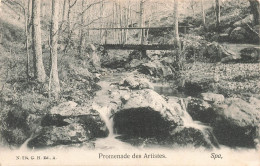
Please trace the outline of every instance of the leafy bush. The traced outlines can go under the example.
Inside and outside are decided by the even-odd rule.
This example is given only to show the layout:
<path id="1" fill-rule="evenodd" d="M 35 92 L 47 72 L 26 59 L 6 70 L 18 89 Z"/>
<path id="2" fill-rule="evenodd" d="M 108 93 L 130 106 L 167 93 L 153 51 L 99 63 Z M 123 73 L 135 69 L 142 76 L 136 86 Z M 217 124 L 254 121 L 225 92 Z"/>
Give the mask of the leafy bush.
<path id="1" fill-rule="evenodd" d="M 202 59 L 203 51 L 205 51 L 206 47 L 206 42 L 203 37 L 190 34 L 186 35 L 181 39 L 183 46 L 182 56 L 186 57 L 185 58 L 185 60 L 191 61 L 200 60 Z"/>

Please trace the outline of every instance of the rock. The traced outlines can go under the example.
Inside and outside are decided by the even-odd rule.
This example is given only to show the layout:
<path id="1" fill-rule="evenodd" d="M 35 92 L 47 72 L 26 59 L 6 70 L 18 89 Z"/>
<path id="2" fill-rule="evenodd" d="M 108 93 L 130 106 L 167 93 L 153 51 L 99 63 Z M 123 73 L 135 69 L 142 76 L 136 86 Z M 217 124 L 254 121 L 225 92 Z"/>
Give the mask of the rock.
<path id="1" fill-rule="evenodd" d="M 129 64 L 126 65 L 126 68 L 130 68 L 131 69 L 139 67 L 140 65 L 144 63 L 144 61 L 136 59 L 134 59 L 130 61 Z"/>
<path id="2" fill-rule="evenodd" d="M 203 53 L 203 56 L 209 60 L 209 62 L 218 62 L 223 61 L 221 60 L 228 57 L 230 59 L 230 57 L 236 57 L 234 53 L 229 50 L 228 50 L 223 46 L 216 42 L 212 42 L 212 43 L 207 44 L 206 49 Z M 234 58 L 231 58 L 232 59 Z"/>
<path id="3" fill-rule="evenodd" d="M 127 63 L 128 63 L 128 59 L 124 57 L 118 56 L 114 57 L 108 57 L 107 59 L 103 59 L 102 63 L 101 64 L 102 68 L 103 67 L 114 69 L 119 68 L 124 68 Z"/>
<path id="4" fill-rule="evenodd" d="M 250 97 L 249 99 L 249 103 L 255 106 L 256 108 L 256 109 L 260 110 L 260 100 L 254 97 Z"/>
<path id="5" fill-rule="evenodd" d="M 253 14 L 249 15 L 243 19 L 238 21 L 233 24 L 233 26 L 238 27 L 240 27 L 244 25 L 251 24 L 253 20 L 253 15 L 251 15 Z"/>
<path id="6" fill-rule="evenodd" d="M 170 107 L 163 97 L 162 97 L 157 93 L 149 89 L 134 91 L 130 94 L 130 98 L 125 101 L 123 105 L 119 110 L 115 112 L 114 117 L 114 127 L 118 134 L 124 134 L 132 136 L 136 136 L 147 137 L 147 136 L 162 137 L 168 134 L 173 129 L 177 126 L 184 124 L 177 112 L 181 112 L 177 109 L 182 109 L 178 103 L 174 103 L 176 107 Z"/>
<path id="7" fill-rule="evenodd" d="M 67 101 L 69 102 L 65 102 L 60 104 L 59 105 L 54 107 L 50 110 L 50 114 L 58 114 L 62 116 L 73 116 L 75 113 L 74 109 L 75 109 L 77 105 L 78 104 L 72 101 Z"/>
<path id="8" fill-rule="evenodd" d="M 251 14 L 247 16 L 241 20 L 238 21 L 233 24 L 233 26 L 238 27 L 240 27 L 244 25 L 251 24 L 253 20 L 253 15 Z"/>
<path id="9" fill-rule="evenodd" d="M 119 84 L 122 86 L 126 86 L 130 88 L 131 89 L 153 89 L 153 87 L 149 81 L 148 79 L 144 78 L 139 78 L 134 76 L 130 76 L 126 78 Z"/>
<path id="10" fill-rule="evenodd" d="M 179 89 L 184 91 L 185 94 L 189 96 L 198 97 L 201 93 L 208 92 L 211 88 L 212 90 L 213 83 L 215 82 L 213 78 L 198 78 L 194 77 L 189 80 L 185 80 L 185 81 L 182 88 L 182 86 L 179 86 Z"/>
<path id="11" fill-rule="evenodd" d="M 50 111 L 50 113 L 46 115 L 42 118 L 40 127 L 39 132 L 35 133 L 35 138 L 31 141 L 31 145 L 35 147 L 55 146 L 58 145 L 81 143 L 87 141 L 91 139 L 100 138 L 108 136 L 109 132 L 104 121 L 100 116 L 99 112 L 92 106 L 81 107 L 77 107 L 77 103 L 70 101 L 62 103 L 57 106 L 53 107 Z"/>
<path id="12" fill-rule="evenodd" d="M 193 120 L 197 120 L 202 122 L 205 123 L 212 123 L 216 117 L 216 116 L 212 107 L 209 103 L 201 99 L 195 98 L 189 98 L 188 101 L 187 108 L 187 112 L 189 113 Z"/>
<path id="13" fill-rule="evenodd" d="M 161 147 L 174 148 L 192 147 L 199 148 L 211 149 L 215 147 L 219 148 L 219 144 L 210 130 L 201 131 L 201 130 L 189 127 L 189 128 L 181 126 L 178 126 L 171 134 L 171 135 L 166 137 L 162 139 L 158 138 L 154 138 L 150 137 L 146 138 L 129 136 L 123 135 L 118 137 L 121 141 L 129 143 L 134 146 L 149 148 L 161 146 Z"/>
<path id="14" fill-rule="evenodd" d="M 159 60 L 153 60 L 155 61 L 150 61 L 147 63 L 142 64 L 139 68 L 139 72 L 141 72 L 141 73 L 157 77 L 172 77 L 173 75 L 172 69 L 168 66 L 163 65 Z"/>
<path id="15" fill-rule="evenodd" d="M 209 129 L 203 131 L 198 129 L 189 127 L 190 128 L 184 127 L 177 127 L 171 135 L 171 136 L 167 138 L 165 142 L 167 142 L 168 146 L 179 147 L 189 147 L 202 148 L 211 149 L 215 147 L 217 147 L 218 149 L 219 145 L 218 142 L 210 130 L 207 130 Z"/>
<path id="16" fill-rule="evenodd" d="M 132 51 L 129 55 L 129 60 L 133 60 L 134 59 L 139 60 L 143 59 L 148 58 L 148 56 L 144 54 L 141 53 L 141 51 L 136 50 Z"/>
<path id="17" fill-rule="evenodd" d="M 260 119 L 259 121 L 260 114 L 258 110 L 252 105 L 241 99 L 237 98 L 230 98 L 225 101 L 226 105 L 223 105 L 215 109 L 215 112 L 217 117 L 212 125 L 214 129 L 214 133 L 219 142 L 225 145 L 231 146 L 250 147 L 256 147 L 256 140 L 260 141 L 259 129 L 259 125 Z"/>
<path id="18" fill-rule="evenodd" d="M 89 133 L 85 131 L 85 129 L 79 124 L 71 124 L 67 126 L 58 127 L 52 126 L 48 127 L 44 127 L 39 135 L 34 138 L 28 142 L 28 146 L 32 148 L 40 148 L 52 146 L 61 145 L 66 145 L 78 143 L 82 143 L 86 141 L 89 141 L 90 139 Z"/>
<path id="19" fill-rule="evenodd" d="M 213 127 L 213 131 L 216 137 L 220 143 L 229 146 L 250 147 L 254 147 L 256 146 L 255 142 L 259 141 L 260 137 L 259 132 L 260 113 L 256 106 L 249 103 L 241 99 L 237 98 L 230 98 L 226 99 L 222 104 L 210 104 L 204 100 L 191 98 L 188 104 L 187 110 L 194 120 L 200 120 L 200 121 L 208 124 Z"/>
<path id="20" fill-rule="evenodd" d="M 244 42 L 247 38 L 247 33 L 246 29 L 245 29 L 241 27 L 237 27 L 231 31 L 230 36 L 230 40 L 234 42 Z"/>
<path id="21" fill-rule="evenodd" d="M 240 51 L 241 57 L 241 61 L 244 62 L 260 62 L 260 47 L 247 47 L 249 48 L 245 48 Z"/>
<path id="22" fill-rule="evenodd" d="M 219 34 L 218 39 L 217 41 L 220 42 L 228 42 L 229 40 L 229 33 L 221 33 L 223 34 Z"/>
<path id="23" fill-rule="evenodd" d="M 201 93 L 202 99 L 209 102 L 220 103 L 224 102 L 224 96 L 222 94 L 208 93 Z"/>
<path id="24" fill-rule="evenodd" d="M 230 35 L 230 34 L 232 30 L 232 28 L 231 27 L 227 28 L 224 32 L 224 34 L 226 34 Z"/>
<path id="25" fill-rule="evenodd" d="M 259 44 L 260 40 L 260 35 L 259 37 L 260 31 L 260 25 L 255 25 L 252 29 L 251 31 L 250 29 L 250 40 L 253 40 L 250 42 L 253 42 L 257 44 Z"/>

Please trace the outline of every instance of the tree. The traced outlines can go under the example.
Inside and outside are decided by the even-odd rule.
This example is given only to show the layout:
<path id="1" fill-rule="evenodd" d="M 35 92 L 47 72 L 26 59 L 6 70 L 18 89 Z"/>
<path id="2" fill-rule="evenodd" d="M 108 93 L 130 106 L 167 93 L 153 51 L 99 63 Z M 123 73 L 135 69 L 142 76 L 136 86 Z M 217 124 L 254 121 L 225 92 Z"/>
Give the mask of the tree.
<path id="1" fill-rule="evenodd" d="M 58 98 L 60 90 L 59 78 L 58 77 L 57 58 L 57 51 L 58 33 L 59 29 L 58 24 L 59 4 L 59 0 L 52 0 L 52 12 L 51 23 L 50 42 L 51 47 L 50 48 L 51 64 L 50 83 L 56 100 Z"/>
<path id="2" fill-rule="evenodd" d="M 45 82 L 46 78 L 45 70 L 43 65 L 42 54 L 41 35 L 40 13 L 40 10 L 41 0 L 32 0 L 32 38 L 33 46 L 32 44 L 33 52 L 33 57 L 34 73 L 34 77 L 40 82 Z"/>
<path id="3" fill-rule="evenodd" d="M 180 53 L 181 46 L 179 36 L 179 32 L 178 27 L 179 29 L 178 22 L 179 17 L 178 6 L 178 1 L 180 0 L 174 0 L 174 15 L 173 13 L 174 19 L 174 38 L 175 44 L 177 47 L 177 48 L 179 51 Z"/>
<path id="4" fill-rule="evenodd" d="M 84 54 L 85 37 L 85 33 L 83 25 L 84 25 L 84 19 L 85 21 L 84 17 L 85 13 L 83 12 L 84 10 L 84 0 L 82 0 L 82 4 L 81 8 L 82 6 L 81 11 L 82 9 L 81 18 L 81 24 L 80 35 L 80 39 L 79 52 L 80 56 Z"/>
<path id="5" fill-rule="evenodd" d="M 260 4 L 259 0 L 249 0 L 250 4 L 251 12 L 253 15 L 253 24 L 255 25 L 259 25 L 260 21 L 259 14 L 260 16 L 260 11 L 259 2 Z"/>
<path id="6" fill-rule="evenodd" d="M 27 57 L 26 64 L 26 71 L 27 78 L 28 82 L 30 78 L 29 71 L 30 57 L 29 48 L 29 31 L 28 24 L 30 17 L 29 11 L 30 9 L 31 0 L 27 0 L 27 8 L 26 5 L 26 0 L 25 0 L 21 2 L 18 2 L 14 1 L 14 3 L 18 5 L 21 9 L 22 8 L 24 16 L 24 30 L 26 39 L 25 40 L 26 56 Z M 0 1 L 1 3 L 1 0 Z"/>
<path id="7" fill-rule="evenodd" d="M 202 17 L 203 25 L 205 28 L 206 22 L 205 16 L 204 5 L 204 0 L 201 0 L 201 11 L 202 9 L 201 13 L 202 11 Z"/>
<path id="8" fill-rule="evenodd" d="M 215 0 L 216 5 L 215 9 L 216 15 L 216 28 L 218 32 L 220 31 L 219 27 L 220 23 L 220 7 L 219 0 Z"/>
<path id="9" fill-rule="evenodd" d="M 64 49 L 65 54 L 66 53 L 68 49 L 71 45 L 72 30 L 71 27 L 71 16 L 70 16 L 72 8 L 74 7 L 77 2 L 77 0 L 74 0 L 73 4 L 72 2 L 71 4 L 71 0 L 68 0 L 68 6 L 67 19 L 67 23 L 68 35 L 66 41 L 66 45 Z"/>
<path id="10" fill-rule="evenodd" d="M 143 19 L 144 7 L 144 0 L 140 0 L 140 9 L 139 13 L 140 11 L 139 16 L 139 27 L 143 27 L 143 21 L 144 23 Z M 142 40 L 144 40 L 143 37 L 143 29 L 141 29 L 140 32 L 140 42 L 142 45 L 144 41 Z"/>

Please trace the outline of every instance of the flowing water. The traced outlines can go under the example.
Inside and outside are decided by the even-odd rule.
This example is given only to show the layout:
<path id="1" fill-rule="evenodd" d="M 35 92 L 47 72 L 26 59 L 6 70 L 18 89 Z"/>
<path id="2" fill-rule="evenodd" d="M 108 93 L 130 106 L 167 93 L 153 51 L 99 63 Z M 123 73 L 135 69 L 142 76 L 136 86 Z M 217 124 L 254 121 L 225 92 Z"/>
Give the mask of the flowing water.
<path id="1" fill-rule="evenodd" d="M 107 138 L 101 138 L 96 140 L 98 141 L 95 141 L 95 148 L 100 149 L 98 148 L 105 149 L 123 149 L 127 148 L 128 149 L 137 148 L 129 144 L 123 142 L 117 139 L 117 136 L 120 136 L 114 133 L 113 124 L 113 119 L 109 117 L 111 117 L 111 112 L 109 106 L 109 98 L 108 91 L 113 91 L 113 87 L 110 86 L 111 84 L 120 82 L 122 79 L 126 77 L 127 73 L 115 73 L 113 74 L 108 76 L 102 77 L 100 82 L 99 83 L 99 84 L 102 88 L 102 90 L 98 91 L 94 99 L 95 103 L 94 102 L 93 106 L 96 107 L 99 112 L 101 117 L 104 121 L 109 131 L 109 134 Z M 175 96 L 183 96 L 183 94 L 178 94 L 178 91 L 171 87 L 171 84 L 169 83 L 155 82 L 157 83 L 153 83 L 154 89 L 156 92 L 169 98 L 168 102 L 171 106 L 171 104 L 176 104 Z M 184 126 L 186 127 L 190 127 L 198 129 L 202 131 L 209 128 L 209 127 L 202 124 L 201 122 L 197 121 L 193 121 L 191 117 L 186 110 L 186 105 L 183 99 L 180 99 L 180 106 L 179 110 L 181 110 L 181 116 L 184 122 Z"/>
<path id="2" fill-rule="evenodd" d="M 119 135 L 114 134 L 113 124 L 113 120 L 111 117 L 111 109 L 109 105 L 110 103 L 108 92 L 113 90 L 110 85 L 113 83 L 119 82 L 124 76 L 124 74 L 114 73 L 116 74 L 114 74 L 110 76 L 106 76 L 102 77 L 100 82 L 98 83 L 102 88 L 101 90 L 97 92 L 95 97 L 93 100 L 95 101 L 92 106 L 99 112 L 101 117 L 105 123 L 109 131 L 109 133 L 108 137 L 104 138 L 100 138 L 95 141 L 95 148 L 98 149 L 122 149 L 120 150 L 127 149 L 134 149 L 134 147 L 115 138 Z"/>

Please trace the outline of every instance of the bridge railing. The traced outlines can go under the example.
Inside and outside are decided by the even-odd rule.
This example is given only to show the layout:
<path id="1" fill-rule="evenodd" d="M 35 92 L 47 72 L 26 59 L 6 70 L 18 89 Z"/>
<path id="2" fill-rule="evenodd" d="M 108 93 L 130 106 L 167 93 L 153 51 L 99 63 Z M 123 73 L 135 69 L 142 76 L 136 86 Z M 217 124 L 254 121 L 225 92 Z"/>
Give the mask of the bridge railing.
<path id="1" fill-rule="evenodd" d="M 121 27 L 119 28 L 86 28 L 87 31 L 89 31 L 90 38 L 92 38 L 99 42 L 104 45 L 107 44 L 134 44 L 138 45 L 149 44 L 147 43 L 152 42 L 147 39 L 149 32 L 155 31 L 159 31 L 170 32 L 173 30 L 173 27 Z M 186 34 L 191 27 L 191 26 L 180 26 L 178 27 L 183 29 L 182 32 Z M 98 38 L 97 36 L 99 36 L 99 40 Z"/>

